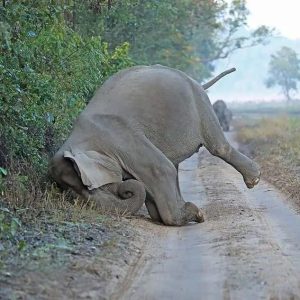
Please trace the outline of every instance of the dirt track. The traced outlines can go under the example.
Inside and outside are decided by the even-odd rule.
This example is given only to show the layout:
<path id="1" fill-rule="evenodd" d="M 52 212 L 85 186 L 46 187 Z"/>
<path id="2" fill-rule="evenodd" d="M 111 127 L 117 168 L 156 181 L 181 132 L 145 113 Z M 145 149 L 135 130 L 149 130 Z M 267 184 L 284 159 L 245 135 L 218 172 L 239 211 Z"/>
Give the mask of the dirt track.
<path id="1" fill-rule="evenodd" d="M 151 244 L 141 257 L 138 263 L 133 269 L 119 292 L 112 298 L 121 299 L 143 299 L 147 300 L 164 299 L 300 299 L 300 217 L 293 209 L 289 207 L 283 196 L 267 183 L 262 182 L 254 190 L 248 190 L 245 186 L 240 175 L 233 168 L 204 150 L 199 155 L 195 155 L 181 165 L 180 170 L 180 182 L 182 191 L 186 200 L 195 202 L 205 211 L 206 223 L 177 228 L 161 227 L 160 234 L 155 236 Z M 149 224 L 157 230 L 158 226 Z"/>

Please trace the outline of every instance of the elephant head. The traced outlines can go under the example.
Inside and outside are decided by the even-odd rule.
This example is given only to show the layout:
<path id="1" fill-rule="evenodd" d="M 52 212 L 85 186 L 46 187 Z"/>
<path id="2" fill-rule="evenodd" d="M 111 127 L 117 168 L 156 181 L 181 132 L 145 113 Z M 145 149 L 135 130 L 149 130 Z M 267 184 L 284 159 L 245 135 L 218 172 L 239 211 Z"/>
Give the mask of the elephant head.
<path id="1" fill-rule="evenodd" d="M 103 211 L 108 212 L 127 213 L 132 214 L 138 211 L 145 201 L 146 195 L 144 184 L 134 179 L 122 181 L 122 169 L 115 159 L 95 151 L 88 151 L 76 149 L 65 151 L 61 151 L 56 154 L 52 161 L 52 166 L 50 170 L 51 174 L 57 182 L 70 187 L 86 199 L 90 201 Z"/>

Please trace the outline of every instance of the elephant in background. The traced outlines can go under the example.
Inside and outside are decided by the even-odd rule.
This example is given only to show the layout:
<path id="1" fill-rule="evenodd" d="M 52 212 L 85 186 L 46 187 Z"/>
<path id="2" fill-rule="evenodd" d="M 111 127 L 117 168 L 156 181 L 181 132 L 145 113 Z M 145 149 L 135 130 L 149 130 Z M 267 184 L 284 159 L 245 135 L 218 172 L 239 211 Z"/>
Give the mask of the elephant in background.
<path id="1" fill-rule="evenodd" d="M 232 114 L 231 110 L 228 109 L 226 103 L 222 100 L 218 100 L 213 104 L 213 108 L 218 118 L 220 124 L 224 132 L 225 130 L 226 132 L 230 130 L 230 125 L 232 118 Z"/>
<path id="2" fill-rule="evenodd" d="M 203 222 L 203 215 L 200 209 L 192 203 L 184 201 L 180 191 L 178 180 L 178 164 L 198 151 L 201 146 L 206 147 L 211 154 L 219 157 L 231 165 L 242 174 L 245 183 L 249 189 L 258 183 L 260 174 L 258 165 L 229 145 L 224 135 L 205 90 L 225 75 L 234 70 L 228 70 L 202 86 L 186 74 L 178 70 L 158 65 L 153 66 L 137 66 L 119 72 L 108 79 L 96 93 L 77 119 L 69 137 L 51 160 L 49 170 L 54 179 L 62 186 L 71 188 L 80 195 L 109 212 L 117 210 L 123 212 L 135 213 L 145 203 L 151 218 L 164 224 L 180 226 L 190 222 Z"/>

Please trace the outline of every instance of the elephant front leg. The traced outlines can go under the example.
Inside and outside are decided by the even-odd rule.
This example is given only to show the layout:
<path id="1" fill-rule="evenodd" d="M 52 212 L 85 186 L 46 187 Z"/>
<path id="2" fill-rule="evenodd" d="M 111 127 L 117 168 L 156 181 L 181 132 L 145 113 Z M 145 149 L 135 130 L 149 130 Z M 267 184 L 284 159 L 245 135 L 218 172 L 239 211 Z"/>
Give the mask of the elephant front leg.
<path id="1" fill-rule="evenodd" d="M 183 201 L 177 182 L 177 173 L 171 164 L 162 161 L 158 164 L 152 165 L 151 167 L 146 169 L 141 172 L 137 169 L 137 174 L 140 178 L 140 180 L 144 182 L 148 192 L 151 196 L 152 201 L 147 200 L 146 205 L 150 215 L 154 220 L 163 222 L 164 224 L 178 226 L 184 225 L 190 222 L 204 222 L 203 215 L 197 206 L 192 203 Z"/>
<path id="2" fill-rule="evenodd" d="M 123 150 L 119 155 L 124 164 L 124 168 L 138 180 L 144 183 L 148 194 L 149 194 L 146 204 L 148 210 L 151 217 L 157 221 L 161 221 L 165 224 L 178 226 L 183 225 L 189 222 L 203 222 L 203 215 L 196 205 L 184 201 L 179 190 L 177 170 L 168 158 L 145 137 L 134 134 L 129 140 L 128 136 L 126 141 L 130 140 L 131 147 L 127 144 L 122 146 Z"/>
<path id="3" fill-rule="evenodd" d="M 118 161 L 122 168 L 138 181 L 143 183 L 146 189 L 147 194 L 149 194 L 155 205 L 150 208 L 149 213 L 157 219 L 158 214 L 163 223 L 167 225 L 174 225 L 180 226 L 192 221 L 197 222 L 202 222 L 203 218 L 202 214 L 194 204 L 185 202 L 181 195 L 177 181 L 177 173 L 176 169 L 170 160 L 139 130 L 132 126 L 128 121 L 118 117 L 109 115 L 107 116 L 102 115 L 100 119 L 96 123 L 100 150 L 105 144 L 105 151 Z M 157 207 L 157 213 L 155 212 L 153 207 Z"/>
<path id="4" fill-rule="evenodd" d="M 149 194 L 146 197 L 146 199 L 145 204 L 149 214 L 152 219 L 153 220 L 157 222 L 162 223 L 162 220 L 160 216 L 156 205 L 154 201 Z"/>

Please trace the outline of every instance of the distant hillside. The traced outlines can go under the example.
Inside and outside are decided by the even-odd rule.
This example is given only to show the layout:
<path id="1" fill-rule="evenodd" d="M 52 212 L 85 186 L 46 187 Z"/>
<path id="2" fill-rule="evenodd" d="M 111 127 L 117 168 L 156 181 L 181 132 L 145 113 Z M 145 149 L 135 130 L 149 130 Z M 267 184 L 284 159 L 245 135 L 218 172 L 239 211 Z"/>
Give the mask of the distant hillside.
<path id="1" fill-rule="evenodd" d="M 268 69 L 268 65 L 270 60 L 270 56 L 284 46 L 290 47 L 300 54 L 300 40 L 292 40 L 282 37 L 274 37 L 268 45 L 264 46 L 263 45 L 245 49 L 238 50 L 228 58 L 217 62 L 216 67 L 215 74 L 219 73 L 224 70 L 230 67 L 236 67 L 237 71 L 229 75 L 209 89 L 209 94 L 212 101 L 213 102 L 218 99 L 223 99 L 226 101 L 244 101 L 261 100 L 268 101 L 273 99 L 278 100 L 282 99 L 283 97 L 280 93 L 280 89 L 276 87 L 268 90 L 264 85 L 264 82 L 267 77 Z M 300 94 L 292 95 L 300 99 Z"/>

